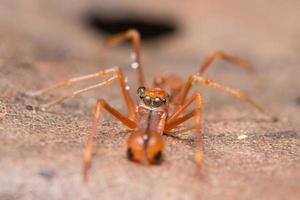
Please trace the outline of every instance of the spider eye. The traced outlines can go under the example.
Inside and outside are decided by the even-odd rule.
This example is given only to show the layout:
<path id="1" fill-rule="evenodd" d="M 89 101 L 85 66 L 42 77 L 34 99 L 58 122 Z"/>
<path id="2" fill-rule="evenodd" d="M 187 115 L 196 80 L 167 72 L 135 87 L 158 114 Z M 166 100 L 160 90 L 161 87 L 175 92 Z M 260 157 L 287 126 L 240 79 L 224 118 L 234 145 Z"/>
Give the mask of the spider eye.
<path id="1" fill-rule="evenodd" d="M 143 97 L 143 102 L 147 105 L 149 106 L 151 103 L 151 97 L 150 96 L 147 96 Z"/>
<path id="2" fill-rule="evenodd" d="M 139 87 L 137 91 L 137 95 L 142 98 L 144 97 L 145 87 Z"/>
<path id="3" fill-rule="evenodd" d="M 153 101 L 153 105 L 156 107 L 157 107 L 163 104 L 163 102 L 160 98 L 156 97 Z"/>

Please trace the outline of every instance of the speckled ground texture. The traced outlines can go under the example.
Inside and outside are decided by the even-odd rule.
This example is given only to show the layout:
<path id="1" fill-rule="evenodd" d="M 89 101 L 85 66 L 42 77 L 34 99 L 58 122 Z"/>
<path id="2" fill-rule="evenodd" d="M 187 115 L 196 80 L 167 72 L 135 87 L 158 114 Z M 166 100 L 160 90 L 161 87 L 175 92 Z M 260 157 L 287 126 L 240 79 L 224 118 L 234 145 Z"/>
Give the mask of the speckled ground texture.
<path id="1" fill-rule="evenodd" d="M 300 3 L 296 1 L 255 1 L 240 3 L 240 1 L 190 1 L 186 3 L 162 1 L 158 4 L 148 0 L 141 4 L 137 1 L 79 1 L 75 5 L 71 0 L 61 1 L 30 0 L 22 1 L 1 0 L 0 9 L 0 200 L 18 199 L 161 199 L 300 199 L 300 165 L 299 161 L 300 129 L 300 72 L 299 68 L 300 28 L 298 24 Z M 128 10 L 143 14 L 148 13 L 153 16 L 174 18 L 178 23 L 178 33 L 143 45 L 143 60 L 149 84 L 154 76 L 165 71 L 178 73 L 183 79 L 196 71 L 198 65 L 208 53 L 216 49 L 221 49 L 249 60 L 255 65 L 259 75 L 259 81 L 250 79 L 240 70 L 229 64 L 219 61 L 214 63 L 206 75 L 227 85 L 244 91 L 263 105 L 268 110 L 279 118 L 279 122 L 273 122 L 244 103 L 218 91 L 201 87 L 196 87 L 204 96 L 203 128 L 204 140 L 204 164 L 200 178 L 194 176 L 195 166 L 193 159 L 194 153 L 194 131 L 183 133 L 176 129 L 177 138 L 165 137 L 166 143 L 165 160 L 160 166 L 144 166 L 130 162 L 125 158 L 126 140 L 130 131 L 108 114 L 104 114 L 103 121 L 99 125 L 94 147 L 94 155 L 88 185 L 81 185 L 81 166 L 83 149 L 91 123 L 96 100 L 101 96 L 122 112 L 126 112 L 117 84 L 86 94 L 53 107 L 45 111 L 36 110 L 37 106 L 71 91 L 62 90 L 36 98 L 31 98 L 24 95 L 25 91 L 40 89 L 67 78 L 86 74 L 117 65 L 122 66 L 131 83 L 131 89 L 133 96 L 136 88 L 134 73 L 129 66 L 130 46 L 124 46 L 110 50 L 103 46 L 103 37 L 98 35 L 82 26 L 81 14 L 91 8 L 98 8 L 102 10 Z M 93 82 L 72 88 L 80 88 Z"/>

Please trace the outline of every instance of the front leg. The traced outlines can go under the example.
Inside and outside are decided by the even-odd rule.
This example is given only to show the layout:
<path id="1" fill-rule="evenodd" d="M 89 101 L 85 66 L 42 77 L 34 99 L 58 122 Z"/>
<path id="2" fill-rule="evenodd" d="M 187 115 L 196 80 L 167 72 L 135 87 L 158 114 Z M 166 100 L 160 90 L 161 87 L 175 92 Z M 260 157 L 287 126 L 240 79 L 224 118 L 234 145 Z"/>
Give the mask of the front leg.
<path id="1" fill-rule="evenodd" d="M 105 100 L 101 99 L 97 101 L 96 108 L 92 127 L 85 146 L 84 153 L 83 163 L 83 167 L 82 171 L 83 181 L 87 181 L 88 177 L 88 170 L 90 167 L 92 156 L 92 145 L 94 137 L 95 136 L 98 122 L 101 116 L 101 110 L 104 109 L 114 116 L 115 117 L 125 125 L 133 130 L 136 126 L 136 122 L 126 117 L 121 114 L 116 110 L 109 105 Z"/>
<path id="2" fill-rule="evenodd" d="M 133 62 L 131 63 L 131 67 L 136 70 L 137 70 L 137 74 L 138 84 L 140 86 L 146 86 L 145 83 L 144 73 L 143 70 L 141 58 L 141 38 L 140 34 L 137 30 L 133 29 L 130 29 L 126 31 L 115 35 L 114 35 L 108 39 L 106 43 L 107 43 L 108 46 L 112 47 L 118 44 L 127 40 L 130 40 L 132 44 L 134 53 L 133 56 Z"/>

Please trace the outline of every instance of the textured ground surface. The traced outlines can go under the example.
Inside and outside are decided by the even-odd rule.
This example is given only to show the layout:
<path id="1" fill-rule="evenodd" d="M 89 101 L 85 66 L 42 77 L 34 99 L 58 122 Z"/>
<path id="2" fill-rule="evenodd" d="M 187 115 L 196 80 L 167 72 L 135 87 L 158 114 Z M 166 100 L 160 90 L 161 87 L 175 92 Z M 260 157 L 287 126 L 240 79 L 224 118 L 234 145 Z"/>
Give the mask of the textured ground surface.
<path id="1" fill-rule="evenodd" d="M 201 179 L 194 177 L 193 146 L 193 132 L 179 133 L 179 139 L 165 137 L 167 145 L 164 163 L 159 166 L 143 166 L 127 161 L 125 154 L 127 137 L 131 132 L 107 114 L 99 127 L 95 143 L 95 154 L 90 172 L 90 182 L 85 188 L 81 184 L 81 169 L 82 151 L 91 123 L 95 101 L 100 96 L 108 100 L 117 108 L 125 112 L 124 105 L 117 84 L 113 84 L 112 89 L 102 89 L 63 103 L 46 111 L 32 110 L 27 105 L 37 106 L 69 91 L 60 91 L 37 98 L 24 97 L 24 91 L 39 89 L 66 78 L 90 73 L 116 64 L 122 66 L 130 81 L 133 93 L 135 89 L 133 71 L 128 67 L 129 59 L 129 48 L 125 46 L 109 51 L 101 45 L 101 40 L 77 25 L 80 12 L 96 1 L 82 1 L 66 10 L 63 3 L 32 0 L 25 4 L 15 1 L 3 0 L 0 6 L 0 175 L 0 199 L 175 199 L 300 199 L 300 165 L 299 160 L 300 132 L 300 91 L 299 68 L 300 60 L 297 54 L 300 48 L 299 37 L 300 30 L 296 22 L 299 4 L 289 1 L 282 3 L 260 3 L 236 4 L 232 0 L 225 5 L 217 3 L 208 4 L 204 1 L 193 4 L 169 5 L 164 0 L 159 6 L 146 2 L 142 5 L 132 3 L 136 1 L 122 1 L 121 5 L 141 12 L 159 13 L 163 11 L 168 15 L 175 16 L 180 23 L 179 33 L 173 37 L 145 45 L 143 57 L 149 80 L 163 71 L 173 71 L 185 78 L 196 70 L 195 67 L 207 53 L 215 49 L 225 49 L 233 54 L 248 58 L 257 68 L 261 81 L 252 81 L 242 72 L 223 62 L 216 62 L 207 75 L 227 85 L 243 90 L 279 117 L 279 121 L 275 123 L 243 103 L 219 92 L 201 87 L 196 89 L 203 91 L 205 108 L 203 124 L 205 155 Z M 104 5 L 108 5 L 111 10 L 119 5 L 106 3 L 96 3 L 102 10 Z"/>

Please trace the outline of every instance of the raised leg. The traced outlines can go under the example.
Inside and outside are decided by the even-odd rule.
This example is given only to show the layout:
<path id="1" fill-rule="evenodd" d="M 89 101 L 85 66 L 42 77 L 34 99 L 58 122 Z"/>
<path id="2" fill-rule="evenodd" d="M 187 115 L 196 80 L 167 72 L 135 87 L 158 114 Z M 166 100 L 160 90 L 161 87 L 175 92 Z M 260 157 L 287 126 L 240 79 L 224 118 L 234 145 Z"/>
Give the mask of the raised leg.
<path id="1" fill-rule="evenodd" d="M 101 99 L 97 102 L 96 107 L 96 109 L 93 122 L 92 128 L 88 137 L 84 151 L 83 166 L 82 177 L 83 175 L 83 181 L 87 181 L 88 177 L 88 170 L 90 167 L 91 160 L 92 156 L 92 145 L 94 137 L 96 133 L 97 125 L 101 115 L 101 110 L 104 109 L 107 111 L 128 127 L 132 129 L 136 127 L 136 123 L 128 118 L 124 116 L 117 111 L 108 104 L 105 100 Z"/>
<path id="2" fill-rule="evenodd" d="M 202 102 L 202 98 L 200 94 L 201 93 L 196 93 L 188 100 L 186 104 L 185 104 L 176 111 L 175 112 L 167 121 L 165 129 L 165 133 L 166 135 L 170 135 L 169 131 L 181 124 L 185 122 L 193 117 L 195 117 L 195 122 L 193 128 L 197 129 L 196 130 L 195 149 L 195 161 L 197 168 L 196 172 L 199 173 L 199 172 L 201 168 L 203 157 L 203 150 L 201 124 L 201 120 Z M 179 117 L 181 113 L 187 109 L 195 100 L 197 104 L 197 108 L 191 111 L 185 115 L 181 117 Z"/>
<path id="3" fill-rule="evenodd" d="M 109 77 L 110 75 L 110 78 L 104 81 L 86 88 L 78 90 L 57 99 L 48 103 L 41 105 L 40 107 L 44 109 L 68 99 L 72 98 L 81 94 L 92 90 L 103 86 L 107 86 L 111 84 L 114 80 L 118 79 L 121 90 L 123 94 L 128 111 L 128 114 L 130 119 L 134 119 L 135 117 L 135 111 L 134 104 L 127 89 L 126 90 L 126 85 L 123 74 L 120 68 L 119 67 L 115 67 L 115 68 L 106 69 L 96 73 L 70 79 L 54 85 L 39 91 L 35 92 L 34 91 L 35 95 L 40 95 L 50 91 L 59 89 L 60 88 L 68 87 L 77 83 L 94 78 L 99 77 Z"/>
<path id="4" fill-rule="evenodd" d="M 217 51 L 208 55 L 201 65 L 199 69 L 199 75 L 203 75 L 204 73 L 207 69 L 212 63 L 215 59 L 221 59 L 232 63 L 243 68 L 248 71 L 248 72 L 253 74 L 255 71 L 252 65 L 247 61 L 241 58 L 237 57 L 227 54 L 222 51 Z"/>
<path id="5" fill-rule="evenodd" d="M 103 86 L 107 86 L 111 84 L 113 81 L 117 79 L 117 76 L 114 76 L 110 78 L 109 79 L 102 82 L 85 88 L 78 90 L 75 91 L 64 96 L 58 98 L 48 103 L 40 105 L 41 106 L 39 107 L 44 109 L 59 103 L 68 99 L 73 98 L 81 94 L 92 90 Z"/>
<path id="6" fill-rule="evenodd" d="M 134 29 L 131 29 L 127 31 L 122 33 L 117 34 L 113 36 L 107 40 L 107 45 L 112 47 L 122 42 L 127 40 L 131 40 L 133 47 L 134 52 L 133 56 L 133 60 L 131 66 L 133 69 L 137 70 L 137 72 L 138 82 L 139 86 L 146 86 L 145 83 L 145 81 L 143 71 L 141 60 L 141 39 L 140 35 L 138 31 Z"/>
<path id="7" fill-rule="evenodd" d="M 49 92 L 57 90 L 61 88 L 69 87 L 81 82 L 92 79 L 106 76 L 111 75 L 114 70 L 114 68 L 113 68 L 106 70 L 95 73 L 82 76 L 69 79 L 56 84 L 50 85 L 50 86 L 37 91 L 32 91 L 26 92 L 26 95 L 33 97 L 39 96 Z"/>
<path id="8" fill-rule="evenodd" d="M 216 82 L 212 80 L 207 79 L 199 75 L 192 75 L 188 80 L 183 90 L 182 95 L 180 99 L 179 107 L 184 104 L 186 98 L 191 88 L 194 84 L 194 83 L 198 83 L 202 85 L 210 87 L 221 90 L 234 96 L 241 100 L 242 100 L 248 103 L 252 106 L 254 107 L 261 112 L 265 114 L 268 114 L 258 103 L 243 93 L 225 86 Z"/>

